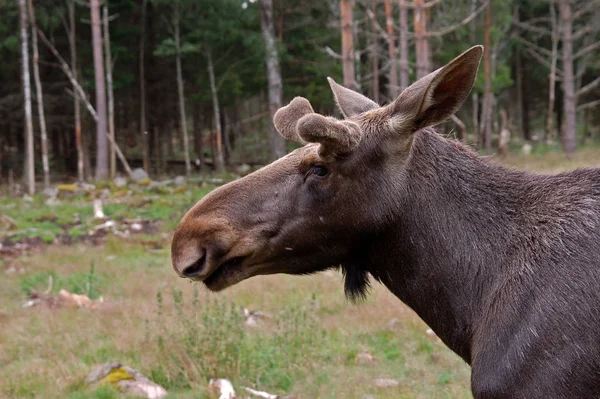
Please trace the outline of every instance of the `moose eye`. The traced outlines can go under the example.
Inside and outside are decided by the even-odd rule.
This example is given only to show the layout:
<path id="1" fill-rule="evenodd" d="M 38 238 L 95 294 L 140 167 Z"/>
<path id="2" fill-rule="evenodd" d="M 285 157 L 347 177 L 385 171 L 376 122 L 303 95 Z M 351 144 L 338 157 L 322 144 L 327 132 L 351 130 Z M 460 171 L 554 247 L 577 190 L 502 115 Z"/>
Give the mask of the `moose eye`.
<path id="1" fill-rule="evenodd" d="M 327 176 L 328 172 L 327 168 L 325 166 L 321 165 L 313 165 L 311 169 L 312 174 L 317 175 L 315 176 L 323 177 Z"/>

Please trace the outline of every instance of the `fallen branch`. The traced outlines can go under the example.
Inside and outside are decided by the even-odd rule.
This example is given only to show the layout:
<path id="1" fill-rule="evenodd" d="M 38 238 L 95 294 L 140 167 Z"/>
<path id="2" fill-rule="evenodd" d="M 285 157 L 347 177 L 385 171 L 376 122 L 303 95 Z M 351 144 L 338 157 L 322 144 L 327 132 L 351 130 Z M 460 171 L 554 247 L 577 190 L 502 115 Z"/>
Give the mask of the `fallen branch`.
<path id="1" fill-rule="evenodd" d="M 243 387 L 243 389 L 247 391 L 249 393 L 260 398 L 269 399 L 278 399 L 281 398 L 277 395 L 270 394 L 266 392 L 262 391 L 258 391 L 248 387 Z"/>
<path id="2" fill-rule="evenodd" d="M 98 121 L 98 115 L 88 99 L 83 89 L 75 78 L 69 66 L 45 35 L 42 30 L 38 28 L 37 30 L 40 38 L 45 45 L 58 60 L 61 68 L 77 91 L 80 97 L 84 102 L 88 110 L 96 122 Z M 103 132 L 104 135 L 109 142 L 113 145 L 122 164 L 129 177 L 133 177 L 132 171 L 126 159 L 115 141 L 107 132 Z"/>

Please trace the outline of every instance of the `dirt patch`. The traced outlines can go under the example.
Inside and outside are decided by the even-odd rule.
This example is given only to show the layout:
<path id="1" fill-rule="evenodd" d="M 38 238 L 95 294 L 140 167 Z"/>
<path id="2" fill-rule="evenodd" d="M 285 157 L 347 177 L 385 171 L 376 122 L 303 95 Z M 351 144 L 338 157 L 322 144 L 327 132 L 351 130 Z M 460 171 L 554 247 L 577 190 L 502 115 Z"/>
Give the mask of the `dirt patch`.
<path id="1" fill-rule="evenodd" d="M 156 220 L 128 219 L 122 218 L 110 223 L 105 223 L 105 228 L 100 225 L 89 228 L 87 233 L 79 236 L 74 236 L 68 233 L 69 229 L 78 225 L 72 223 L 61 225 L 63 232 L 57 236 L 52 242 L 46 242 L 40 237 L 21 237 L 17 239 L 13 239 L 7 238 L 0 241 L 0 258 L 10 260 L 44 248 L 51 245 L 61 244 L 62 245 L 71 245 L 79 243 L 86 243 L 94 246 L 98 246 L 102 244 L 107 236 L 112 234 L 125 238 L 137 235 L 156 235 L 160 230 L 161 222 Z M 165 239 L 150 242 L 143 242 L 143 244 L 153 248 L 159 245 L 164 245 Z"/>

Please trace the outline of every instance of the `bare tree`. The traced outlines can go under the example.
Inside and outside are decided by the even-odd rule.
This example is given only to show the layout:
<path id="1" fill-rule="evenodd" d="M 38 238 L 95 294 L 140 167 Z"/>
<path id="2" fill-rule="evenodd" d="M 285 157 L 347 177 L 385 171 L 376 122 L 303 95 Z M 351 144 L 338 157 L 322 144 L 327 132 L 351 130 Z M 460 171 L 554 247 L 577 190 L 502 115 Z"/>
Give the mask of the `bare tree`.
<path id="1" fill-rule="evenodd" d="M 282 81 L 280 68 L 279 57 L 275 41 L 275 36 L 272 11 L 272 0 L 260 0 L 260 14 L 261 26 L 266 53 L 266 62 L 268 82 L 269 111 L 270 113 L 269 123 L 270 143 L 270 157 L 273 161 L 285 155 L 285 141 L 275 128 L 272 121 L 275 113 L 282 105 Z"/>
<path id="2" fill-rule="evenodd" d="M 73 99 L 74 111 L 75 133 L 75 139 L 77 154 L 77 161 L 78 181 L 84 181 L 84 156 L 81 132 L 81 116 L 79 94 L 74 83 L 73 86 Z M 75 1 L 77 0 L 70 0 L 68 3 L 69 25 L 69 44 L 71 56 L 71 68 L 75 83 L 77 80 L 77 63 L 76 40 Z"/>
<path id="3" fill-rule="evenodd" d="M 388 38 L 388 52 L 390 60 L 390 65 L 388 89 L 388 94 L 391 99 L 394 99 L 398 93 L 398 83 L 397 60 L 395 45 L 395 39 L 392 6 L 389 0 L 384 0 L 386 21 L 386 27 Z"/>
<path id="4" fill-rule="evenodd" d="M 343 84 L 348 88 L 355 90 L 357 87 L 355 75 L 354 60 L 355 56 L 354 52 L 353 35 L 353 12 L 354 0 L 340 0 L 341 22 L 342 50 L 343 76 Z"/>
<path id="5" fill-rule="evenodd" d="M 35 192 L 34 150 L 32 114 L 30 79 L 29 62 L 28 35 L 27 4 L 25 0 L 18 0 L 20 19 L 21 41 L 21 51 L 22 73 L 24 101 L 25 133 L 25 159 L 24 178 L 28 194 L 32 196 Z"/>
<path id="6" fill-rule="evenodd" d="M 37 31 L 40 38 L 45 45 L 56 58 L 59 62 L 59 65 L 71 83 L 78 96 L 84 103 L 93 119 L 97 124 L 99 118 L 98 114 L 88 99 L 83 89 L 75 78 L 73 73 L 66 62 L 58 52 L 42 31 L 38 27 Z M 117 154 L 128 176 L 132 177 L 132 172 L 123 154 L 120 150 L 116 142 L 115 143 L 105 130 L 103 133 L 105 139 L 109 141 L 115 148 Z"/>
<path id="7" fill-rule="evenodd" d="M 414 0 L 413 5 L 414 8 L 413 12 L 415 36 L 416 62 L 417 79 L 422 78 L 430 72 L 429 57 L 429 41 L 426 34 L 427 30 L 427 19 L 426 15 L 427 9 L 425 8 L 429 5 L 422 0 Z"/>
<path id="8" fill-rule="evenodd" d="M 38 115 L 40 127 L 41 139 L 41 145 L 42 161 L 44 181 L 44 188 L 48 188 L 50 185 L 50 176 L 48 154 L 48 145 L 46 125 L 44 108 L 43 93 L 39 70 L 39 57 L 36 22 L 34 5 L 32 0 L 28 0 L 29 18 L 31 26 L 32 36 L 33 66 L 34 80 L 36 88 L 38 109 Z"/>
<path id="9" fill-rule="evenodd" d="M 108 107 L 108 125 L 109 137 L 111 138 L 110 151 L 110 177 L 114 178 L 116 174 L 116 153 L 115 146 L 111 143 L 116 141 L 115 136 L 114 111 L 113 79 L 112 74 L 112 60 L 110 44 L 109 15 L 107 1 L 103 8 L 104 45 L 105 51 L 106 75 Z"/>
<path id="10" fill-rule="evenodd" d="M 552 35 L 551 33 L 552 50 L 551 63 L 549 77 L 549 95 L 547 116 L 546 123 L 546 132 L 547 138 L 552 138 L 554 135 L 554 124 L 555 90 L 556 83 L 558 54 L 558 46 L 560 35 L 558 20 L 557 18 L 554 0 L 549 0 L 550 13 L 551 17 Z"/>
<path id="11" fill-rule="evenodd" d="M 562 30 L 562 48 L 563 70 L 563 91 L 565 119 L 562 134 L 562 138 L 563 146 L 567 156 L 571 156 L 575 151 L 576 139 L 576 103 L 574 82 L 573 59 L 573 29 L 572 24 L 573 20 L 570 0 L 558 0 Z"/>
<path id="12" fill-rule="evenodd" d="M 140 136 L 142 147 L 142 161 L 144 170 L 148 171 L 148 147 L 147 126 L 146 103 L 146 96 L 145 89 L 146 91 L 145 68 L 145 40 L 147 0 L 143 0 L 142 3 L 141 13 L 140 30 L 139 55 L 139 68 L 140 112 Z"/>
<path id="13" fill-rule="evenodd" d="M 185 107 L 184 84 L 182 75 L 181 58 L 180 22 L 180 0 L 176 0 L 174 12 L 174 33 L 176 56 L 176 69 L 180 116 L 181 132 L 183 139 L 184 153 L 186 172 L 188 176 L 191 174 L 191 165 L 189 151 L 189 144 L 186 113 Z"/>
<path id="14" fill-rule="evenodd" d="M 373 38 L 373 42 L 371 44 L 371 49 L 370 53 L 372 74 L 372 97 L 375 102 L 379 103 L 379 93 L 380 89 L 379 82 L 379 53 L 378 55 L 379 47 L 377 37 L 376 21 L 373 19 L 377 18 L 375 17 L 371 19 L 371 37 Z M 372 0 L 371 5 L 371 11 L 374 16 L 378 15 L 377 14 L 377 0 Z"/>
<path id="15" fill-rule="evenodd" d="M 212 58 L 211 50 L 207 49 L 207 65 L 209 76 L 212 97 L 214 117 L 213 115 L 213 121 L 215 129 L 216 139 L 216 153 L 213 159 L 216 171 L 220 173 L 224 172 L 223 144 L 222 141 L 223 136 L 222 131 L 220 111 L 217 89 L 215 80 L 213 59 Z"/>
<path id="16" fill-rule="evenodd" d="M 491 3 L 488 3 L 485 13 L 484 41 L 485 45 L 484 56 L 484 73 L 485 83 L 481 125 L 482 133 L 483 145 L 487 154 L 491 154 L 492 152 L 491 138 L 492 132 L 492 123 L 493 97 L 491 82 L 491 54 L 492 50 L 491 41 L 491 32 L 492 20 Z"/>
<path id="17" fill-rule="evenodd" d="M 399 13 L 400 15 L 399 20 L 400 26 L 399 39 L 400 73 L 400 89 L 401 91 L 408 87 L 409 81 L 409 72 L 408 49 L 408 9 L 406 5 L 406 0 L 399 0 Z"/>
<path id="18" fill-rule="evenodd" d="M 97 152 L 95 178 L 98 180 L 104 180 L 108 178 L 108 149 L 106 135 L 107 130 L 106 107 L 106 96 L 102 34 L 102 27 L 100 15 L 100 0 L 90 0 L 92 36 L 94 67 L 96 90 L 96 111 L 98 116 L 97 125 Z"/>

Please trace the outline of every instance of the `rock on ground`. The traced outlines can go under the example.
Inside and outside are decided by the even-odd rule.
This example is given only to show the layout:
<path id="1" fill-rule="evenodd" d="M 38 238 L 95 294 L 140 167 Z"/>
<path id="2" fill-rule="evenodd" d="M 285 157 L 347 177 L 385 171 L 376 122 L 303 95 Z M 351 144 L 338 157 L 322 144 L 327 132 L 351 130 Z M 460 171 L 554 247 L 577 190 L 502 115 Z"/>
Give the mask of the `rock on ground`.
<path id="1" fill-rule="evenodd" d="M 141 168 L 134 168 L 132 172 L 132 178 L 134 182 L 140 182 L 140 181 L 148 179 L 149 177 L 145 170 Z"/>
<path id="2" fill-rule="evenodd" d="M 118 362 L 108 362 L 97 367 L 87 376 L 86 381 L 90 385 L 102 382 L 113 384 L 122 391 L 130 394 L 145 397 L 149 399 L 158 399 L 163 398 L 167 395 L 167 391 L 161 386 L 155 383 L 150 380 L 137 370 L 123 365 Z"/>

